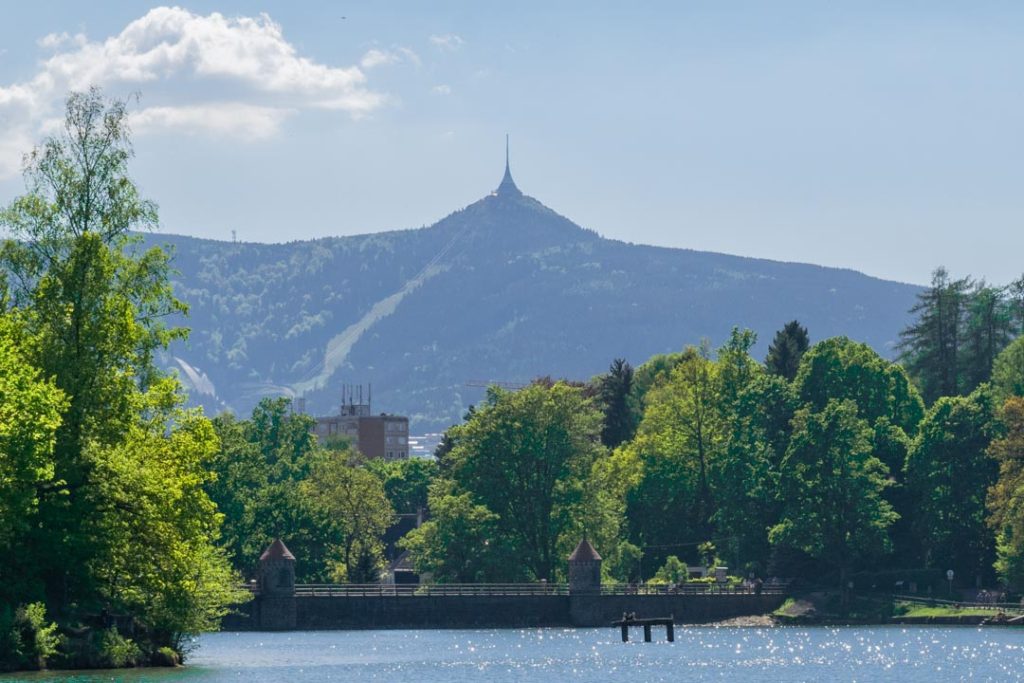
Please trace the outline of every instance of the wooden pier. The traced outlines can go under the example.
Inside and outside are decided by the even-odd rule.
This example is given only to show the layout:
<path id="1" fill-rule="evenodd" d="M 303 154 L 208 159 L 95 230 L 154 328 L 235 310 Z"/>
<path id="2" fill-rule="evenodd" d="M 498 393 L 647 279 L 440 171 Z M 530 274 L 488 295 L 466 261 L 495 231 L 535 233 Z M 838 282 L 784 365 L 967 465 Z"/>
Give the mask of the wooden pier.
<path id="1" fill-rule="evenodd" d="M 674 642 L 674 616 L 672 615 L 666 618 L 637 618 L 635 613 L 623 614 L 622 619 L 612 623 L 621 628 L 621 634 L 622 642 L 629 642 L 629 626 L 642 626 L 644 631 L 644 642 L 652 642 L 652 626 L 665 626 L 667 639 L 668 642 Z"/>

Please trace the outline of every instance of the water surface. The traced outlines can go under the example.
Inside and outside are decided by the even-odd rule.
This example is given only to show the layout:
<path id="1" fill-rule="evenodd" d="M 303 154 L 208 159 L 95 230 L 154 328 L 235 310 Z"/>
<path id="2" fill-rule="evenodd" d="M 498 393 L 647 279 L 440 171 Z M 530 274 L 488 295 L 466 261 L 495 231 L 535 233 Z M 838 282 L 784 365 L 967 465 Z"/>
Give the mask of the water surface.
<path id="1" fill-rule="evenodd" d="M 941 681 L 1024 681 L 1024 630 L 996 628 L 890 626 L 866 628 L 676 628 L 676 642 L 620 643 L 617 629 L 437 630 L 209 634 L 198 638 L 186 668 L 175 670 L 147 670 L 1 675 L 0 681 L 14 680 L 89 683 L 120 681 L 139 683 L 265 683 L 399 681 L 404 683 L 529 681 L 543 683 L 623 680 L 632 683 L 663 681 L 729 681 L 733 683 L 760 681 L 897 681 L 937 683 Z M 655 641 L 664 639 L 664 629 L 656 628 Z"/>

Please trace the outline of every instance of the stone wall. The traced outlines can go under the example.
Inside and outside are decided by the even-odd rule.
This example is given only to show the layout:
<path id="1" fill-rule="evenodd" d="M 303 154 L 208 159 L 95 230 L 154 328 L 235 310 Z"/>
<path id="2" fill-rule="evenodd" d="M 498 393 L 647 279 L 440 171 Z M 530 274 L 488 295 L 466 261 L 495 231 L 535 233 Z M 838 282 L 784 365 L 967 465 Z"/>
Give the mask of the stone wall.
<path id="1" fill-rule="evenodd" d="M 429 628 L 506 628 L 552 626 L 604 626 L 620 618 L 624 612 L 633 612 L 639 618 L 666 617 L 673 616 L 676 623 L 706 623 L 734 617 L 770 613 L 785 600 L 781 595 L 588 595 L 571 596 L 542 595 L 532 596 L 408 596 L 332 597 L 258 598 L 224 620 L 224 630 L 279 630 Z"/>
<path id="2" fill-rule="evenodd" d="M 674 623 L 708 623 L 740 616 L 760 615 L 772 612 L 784 603 L 785 595 L 726 594 L 708 595 L 580 595 L 571 597 L 569 619 L 572 626 L 603 626 L 621 618 L 624 613 L 635 613 L 638 618 L 674 617 Z"/>

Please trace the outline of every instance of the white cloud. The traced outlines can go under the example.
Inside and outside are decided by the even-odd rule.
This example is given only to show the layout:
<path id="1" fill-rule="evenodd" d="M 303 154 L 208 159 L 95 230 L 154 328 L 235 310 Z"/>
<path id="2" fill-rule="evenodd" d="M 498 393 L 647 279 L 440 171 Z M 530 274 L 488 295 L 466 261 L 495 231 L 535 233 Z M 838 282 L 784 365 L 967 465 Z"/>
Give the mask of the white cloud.
<path id="1" fill-rule="evenodd" d="M 16 173 L 22 154 L 47 125 L 59 117 L 62 102 L 68 91 L 98 85 L 117 95 L 143 89 L 146 101 L 158 104 L 133 114 L 133 123 L 141 133 L 164 129 L 192 132 L 203 131 L 246 139 L 259 139 L 273 134 L 290 114 L 305 109 L 327 109 L 346 113 L 354 119 L 368 114 L 387 103 L 387 96 L 367 88 L 365 75 L 359 66 L 329 66 L 300 55 L 295 47 L 285 39 L 281 27 L 264 14 L 254 17 L 227 17 L 218 13 L 202 16 L 178 7 L 157 7 L 129 24 L 118 34 L 96 42 L 83 35 L 49 34 L 38 41 L 41 48 L 54 52 L 40 63 L 38 72 L 29 81 L 0 87 L 0 178 Z M 364 58 L 363 69 L 383 63 L 389 53 L 410 60 L 400 51 L 371 56 L 372 50 Z M 16 159 L 11 159 L 14 144 L 20 151 Z"/>
<path id="2" fill-rule="evenodd" d="M 432 93 L 440 95 L 450 95 L 452 91 L 450 86 L 446 84 L 440 84 L 432 87 L 431 90 Z"/>
<path id="3" fill-rule="evenodd" d="M 371 69 L 377 66 L 391 64 L 398 62 L 399 58 L 395 53 L 388 51 L 376 49 L 372 49 L 367 51 L 360 61 L 360 66 L 365 69 Z"/>
<path id="4" fill-rule="evenodd" d="M 429 41 L 435 46 L 442 50 L 453 51 L 458 49 L 464 44 L 464 40 L 459 36 L 455 34 L 445 34 L 441 35 L 433 35 L 429 36 Z"/>
<path id="5" fill-rule="evenodd" d="M 420 57 L 412 50 L 406 47 L 397 47 L 392 50 L 384 50 L 375 48 L 368 50 L 360 60 L 360 67 L 368 70 L 383 65 L 396 64 L 404 62 L 408 62 L 418 67 L 422 64 Z"/>
<path id="6" fill-rule="evenodd" d="M 177 129 L 185 133 L 194 133 L 199 130 L 249 140 L 268 138 L 276 133 L 284 119 L 296 112 L 293 110 L 228 102 L 191 106 L 169 107 L 148 107 L 129 116 L 132 129 L 140 133 L 166 129 Z"/>

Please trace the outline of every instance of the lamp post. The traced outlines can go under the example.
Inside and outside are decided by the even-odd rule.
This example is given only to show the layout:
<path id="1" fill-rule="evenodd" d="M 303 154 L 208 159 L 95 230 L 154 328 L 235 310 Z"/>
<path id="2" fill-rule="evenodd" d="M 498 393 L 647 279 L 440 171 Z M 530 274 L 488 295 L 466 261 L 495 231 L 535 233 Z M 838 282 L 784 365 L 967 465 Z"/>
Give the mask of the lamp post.
<path id="1" fill-rule="evenodd" d="M 950 569 L 946 571 L 946 576 L 948 583 L 948 591 L 951 598 L 952 596 L 952 581 L 954 577 L 954 570 Z"/>

